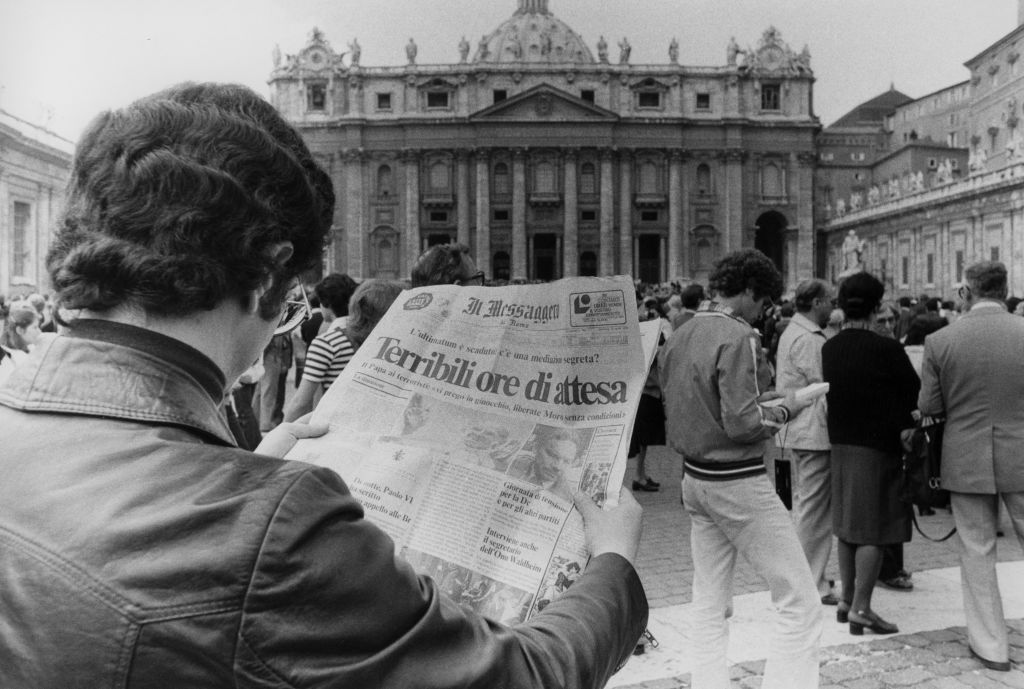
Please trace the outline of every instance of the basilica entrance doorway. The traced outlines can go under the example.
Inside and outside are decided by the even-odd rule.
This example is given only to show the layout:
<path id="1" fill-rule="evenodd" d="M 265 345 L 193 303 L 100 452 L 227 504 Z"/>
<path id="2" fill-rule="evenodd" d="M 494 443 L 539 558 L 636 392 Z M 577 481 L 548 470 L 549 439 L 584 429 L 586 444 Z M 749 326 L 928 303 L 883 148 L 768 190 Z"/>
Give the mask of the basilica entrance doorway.
<path id="1" fill-rule="evenodd" d="M 546 281 L 557 279 L 558 256 L 557 251 L 557 235 L 549 233 L 533 234 L 533 278 L 537 280 Z"/>
<path id="2" fill-rule="evenodd" d="M 759 216 L 756 222 L 754 247 L 769 257 L 780 271 L 784 271 L 784 245 L 785 231 L 788 225 L 786 218 L 780 213 L 776 211 L 768 211 Z"/>
<path id="3" fill-rule="evenodd" d="M 638 246 L 637 251 L 638 255 L 637 278 L 643 282 L 655 284 L 661 282 L 661 236 L 654 234 L 643 234 L 638 237 Z"/>

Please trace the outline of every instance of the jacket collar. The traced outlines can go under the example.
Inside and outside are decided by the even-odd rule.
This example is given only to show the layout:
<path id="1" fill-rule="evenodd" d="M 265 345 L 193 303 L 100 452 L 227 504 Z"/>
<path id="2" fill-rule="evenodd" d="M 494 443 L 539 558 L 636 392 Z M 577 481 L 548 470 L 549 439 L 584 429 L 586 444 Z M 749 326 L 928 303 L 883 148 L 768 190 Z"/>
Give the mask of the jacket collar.
<path id="1" fill-rule="evenodd" d="M 812 333 L 819 333 L 824 334 L 824 330 L 802 313 L 796 312 L 790 321 L 790 326 L 798 326 Z"/>
<path id="2" fill-rule="evenodd" d="M 103 417 L 185 427 L 199 432 L 221 444 L 236 445 L 221 409 L 225 388 L 223 375 L 209 359 L 189 346 L 165 336 L 132 326 L 98 321 L 75 323 L 70 334 L 56 337 L 43 344 L 15 370 L 0 391 L 0 404 L 25 411 L 61 413 Z"/>

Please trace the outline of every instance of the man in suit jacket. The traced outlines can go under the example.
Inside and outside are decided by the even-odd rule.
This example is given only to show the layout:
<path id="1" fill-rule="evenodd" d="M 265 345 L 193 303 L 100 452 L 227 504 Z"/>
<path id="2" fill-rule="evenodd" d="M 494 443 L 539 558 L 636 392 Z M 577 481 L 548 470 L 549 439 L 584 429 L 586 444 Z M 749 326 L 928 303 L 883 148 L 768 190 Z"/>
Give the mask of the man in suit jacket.
<path id="1" fill-rule="evenodd" d="M 999 496 L 1003 499 L 1020 542 L 1024 545 L 1024 406 L 1020 393 L 1024 386 L 1024 320 L 1007 312 L 1003 301 L 1007 295 L 1007 270 L 1001 262 L 984 261 L 968 268 L 959 294 L 964 303 L 964 315 L 952 325 L 926 337 L 919 405 L 922 414 L 947 417 L 942 450 L 942 482 L 951 492 L 951 502 L 960 542 L 961 574 L 968 635 L 972 653 L 989 669 L 1009 671 L 1007 627 L 1004 619 L 995 565 Z"/>

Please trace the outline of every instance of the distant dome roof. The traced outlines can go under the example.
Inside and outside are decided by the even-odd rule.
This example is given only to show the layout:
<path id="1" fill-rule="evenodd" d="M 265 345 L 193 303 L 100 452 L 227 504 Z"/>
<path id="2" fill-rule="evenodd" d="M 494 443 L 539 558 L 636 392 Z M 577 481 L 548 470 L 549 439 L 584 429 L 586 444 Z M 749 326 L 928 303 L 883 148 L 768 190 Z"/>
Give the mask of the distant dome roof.
<path id="1" fill-rule="evenodd" d="M 597 62 L 581 37 L 562 21 L 549 12 L 546 0 L 519 0 L 519 7 L 513 16 L 480 41 L 472 62 L 479 63 L 578 63 L 589 64 Z"/>

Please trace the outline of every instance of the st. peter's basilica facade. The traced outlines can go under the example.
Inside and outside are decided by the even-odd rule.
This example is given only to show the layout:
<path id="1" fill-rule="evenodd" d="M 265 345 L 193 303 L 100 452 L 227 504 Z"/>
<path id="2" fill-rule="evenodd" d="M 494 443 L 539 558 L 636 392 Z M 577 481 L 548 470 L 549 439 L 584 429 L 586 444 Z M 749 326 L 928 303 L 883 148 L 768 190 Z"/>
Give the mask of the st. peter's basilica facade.
<path id="1" fill-rule="evenodd" d="M 324 32 L 314 28 L 305 46 L 294 56 L 275 53 L 270 85 L 272 103 L 299 129 L 334 182 L 338 198 L 328 268 L 360 278 L 407 278 L 411 262 L 430 244 L 453 241 L 466 243 L 489 278 L 500 280 L 548 280 L 577 275 L 629 274 L 647 282 L 705 280 L 715 259 L 733 249 L 756 245 L 782 267 L 788 288 L 816 271 L 812 195 L 816 135 L 821 126 L 812 109 L 812 74 L 808 49 L 795 53 L 771 27 L 753 48 L 742 49 L 734 40 L 723 48 L 724 65 L 680 66 L 678 42 L 669 44 L 664 64 L 632 64 L 629 40 L 599 38 L 594 49 L 548 9 L 548 0 L 520 0 L 513 16 L 473 45 L 462 39 L 450 64 L 418 64 L 415 39 L 405 45 L 405 66 L 364 67 L 357 39 L 342 53 L 334 51 Z"/>

